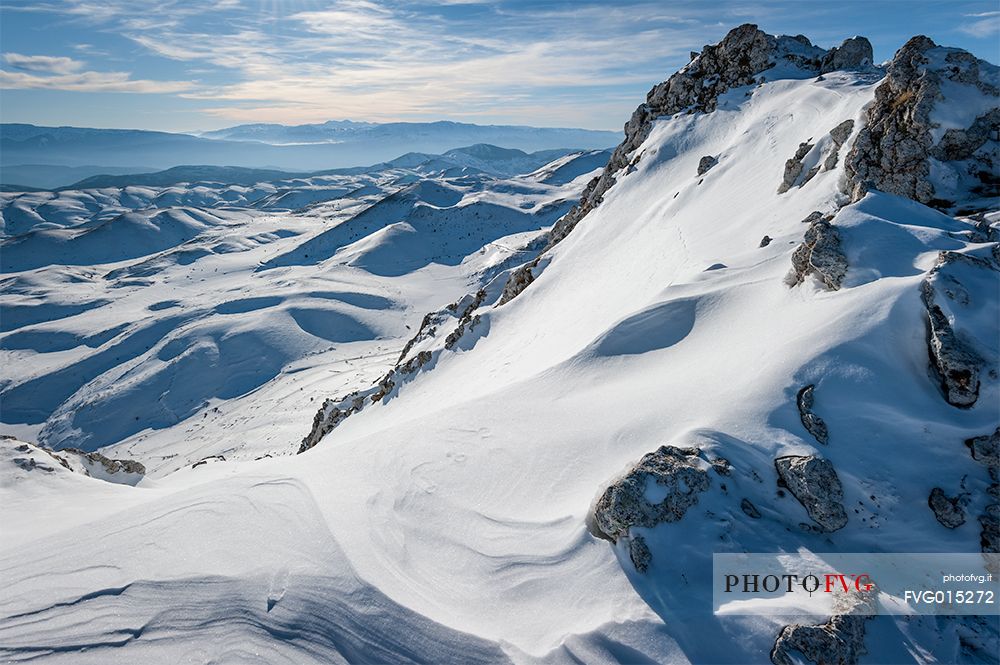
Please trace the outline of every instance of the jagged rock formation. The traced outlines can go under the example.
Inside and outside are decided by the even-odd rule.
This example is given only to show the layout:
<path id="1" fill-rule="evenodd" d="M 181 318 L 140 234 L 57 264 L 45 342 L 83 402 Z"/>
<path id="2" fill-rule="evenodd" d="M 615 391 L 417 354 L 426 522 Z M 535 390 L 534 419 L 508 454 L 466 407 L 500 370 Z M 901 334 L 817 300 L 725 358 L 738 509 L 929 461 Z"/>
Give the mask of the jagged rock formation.
<path id="1" fill-rule="evenodd" d="M 948 528 L 953 529 L 965 523 L 965 514 L 960 501 L 959 497 L 948 497 L 940 487 L 934 487 L 931 492 L 928 499 L 928 504 L 938 522 Z"/>
<path id="2" fill-rule="evenodd" d="M 791 493 L 805 508 L 810 518 L 819 525 L 818 530 L 832 532 L 844 527 L 848 520 L 843 504 L 843 489 L 835 470 L 829 461 L 815 456 L 786 456 L 775 459 L 775 465 L 779 479 L 779 484 L 787 488 Z"/>
<path id="3" fill-rule="evenodd" d="M 853 131 L 854 119 L 848 119 L 837 125 L 824 137 L 814 145 L 811 140 L 801 143 L 793 157 L 786 161 L 781 184 L 777 191 L 779 195 L 788 191 L 793 187 L 802 187 L 821 171 L 828 171 L 835 168 L 839 160 L 839 152 Z M 809 170 L 804 173 L 806 162 L 814 164 Z"/>
<path id="4" fill-rule="evenodd" d="M 952 208 L 961 199 L 980 197 L 985 207 L 992 207 L 999 179 L 995 172 L 1000 148 L 996 140 L 1000 114 L 995 107 L 1000 91 L 988 81 L 995 77 L 996 67 L 963 51 L 938 47 L 926 36 L 917 36 L 908 41 L 896 54 L 888 68 L 886 79 L 876 90 L 874 102 L 868 107 L 866 121 L 848 155 L 846 166 L 846 191 L 857 201 L 871 188 L 909 198 L 941 208 Z M 939 127 L 932 114 L 944 83 L 966 86 L 991 101 L 993 108 L 976 118 L 969 128 L 946 130 L 935 146 L 935 130 Z M 936 160 L 949 177 L 931 179 L 931 159 Z M 966 206 L 983 207 L 966 200 Z"/>
<path id="5" fill-rule="evenodd" d="M 838 125 L 828 133 L 833 143 L 833 147 L 828 153 L 823 162 L 823 170 L 828 171 L 834 169 L 838 163 L 840 150 L 850 136 L 853 131 L 855 123 L 853 119 L 848 119 Z"/>
<path id="6" fill-rule="evenodd" d="M 623 538 L 629 541 L 630 556 L 637 570 L 644 571 L 650 559 L 649 550 L 641 536 L 631 533 L 631 527 L 652 527 L 665 522 L 675 522 L 681 519 L 689 508 L 698 502 L 698 494 L 707 490 L 710 485 L 706 462 L 699 457 L 701 451 L 696 448 L 679 448 L 672 446 L 662 446 L 655 451 L 647 454 L 623 477 L 607 488 L 594 506 L 591 525 L 594 535 L 615 542 Z M 664 498 L 654 503 L 648 498 L 647 489 L 655 485 Z"/>
<path id="7" fill-rule="evenodd" d="M 811 384 L 804 387 L 798 392 L 796 400 L 801 421 L 806 430 L 821 444 L 827 444 L 828 440 L 828 430 L 824 420 L 813 412 L 812 409 L 814 402 L 814 393 L 815 385 Z"/>
<path id="8" fill-rule="evenodd" d="M 98 452 L 88 452 L 75 448 L 64 448 L 58 451 L 52 451 L 53 456 L 58 458 L 70 455 L 77 455 L 85 461 L 85 465 L 91 467 L 98 465 L 108 474 L 124 473 L 129 474 L 145 475 L 146 470 L 143 464 L 134 460 L 111 459 Z"/>
<path id="9" fill-rule="evenodd" d="M 841 247 L 840 235 L 836 228 L 823 218 L 812 222 L 806 232 L 802 243 L 792 254 L 792 269 L 786 278 L 786 283 L 793 287 L 802 283 L 809 274 L 813 275 L 829 290 L 834 291 L 840 289 L 847 270 L 847 260 Z"/>
<path id="10" fill-rule="evenodd" d="M 938 377 L 947 402 L 957 407 L 968 408 L 975 404 L 979 396 L 981 372 L 986 363 L 971 339 L 960 330 L 960 314 L 965 310 L 979 306 L 975 299 L 989 299 L 989 291 L 974 294 L 964 283 L 981 279 L 989 283 L 995 283 L 997 269 L 987 260 L 971 254 L 945 251 L 939 254 L 937 262 L 921 283 L 921 298 L 928 314 L 928 346 L 931 366 Z"/>
<path id="11" fill-rule="evenodd" d="M 832 47 L 822 58 L 820 68 L 820 73 L 828 73 L 833 71 L 862 69 L 871 66 L 873 61 L 873 47 L 867 38 L 859 36 L 846 39 L 839 47 Z"/>
<path id="12" fill-rule="evenodd" d="M 401 381 L 414 374 L 429 362 L 433 356 L 432 351 L 421 347 L 426 346 L 436 338 L 439 328 L 451 321 L 457 322 L 445 338 L 444 349 L 452 349 L 467 331 L 473 330 L 481 318 L 473 313 L 480 307 L 487 296 L 486 290 L 481 289 L 474 294 L 470 294 L 438 311 L 426 315 L 417 331 L 404 347 L 395 365 L 372 386 L 364 390 L 355 391 L 343 397 L 325 400 L 314 417 L 312 427 L 301 443 L 297 452 L 301 453 L 310 449 L 345 419 L 361 410 L 366 406 L 390 397 Z"/>
<path id="13" fill-rule="evenodd" d="M 718 159 L 715 157 L 710 155 L 708 156 L 703 156 L 700 160 L 697 169 L 697 176 L 701 176 L 708 172 L 712 168 L 718 164 Z"/>
<path id="14" fill-rule="evenodd" d="M 777 192 L 780 194 L 787 192 L 790 188 L 798 182 L 804 167 L 803 160 L 808 153 L 812 150 L 813 144 L 807 141 L 799 144 L 798 148 L 792 158 L 788 159 L 785 164 L 782 181 L 778 188 Z M 800 187 L 806 181 L 812 177 L 809 175 L 800 183 Z"/>

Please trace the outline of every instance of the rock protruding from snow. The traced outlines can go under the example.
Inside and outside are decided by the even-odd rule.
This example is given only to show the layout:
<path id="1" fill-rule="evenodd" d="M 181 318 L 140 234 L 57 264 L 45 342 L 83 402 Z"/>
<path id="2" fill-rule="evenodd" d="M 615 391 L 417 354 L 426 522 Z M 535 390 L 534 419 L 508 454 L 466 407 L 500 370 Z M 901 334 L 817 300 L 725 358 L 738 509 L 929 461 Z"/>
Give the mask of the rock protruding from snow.
<path id="1" fill-rule="evenodd" d="M 786 487 L 791 493 L 805 508 L 810 518 L 819 525 L 819 531 L 833 532 L 847 525 L 848 517 L 843 505 L 843 491 L 841 483 L 833 466 L 827 459 L 811 456 L 788 456 L 776 458 L 775 464 L 780 484 Z"/>
<path id="2" fill-rule="evenodd" d="M 971 318 L 982 308 L 979 300 L 989 301 L 990 297 L 996 300 L 995 287 L 997 270 L 989 260 L 974 255 L 948 251 L 939 253 L 937 262 L 921 283 L 921 297 L 928 314 L 928 346 L 931 365 L 939 379 L 946 400 L 956 407 L 967 408 L 976 404 L 980 389 L 980 376 L 986 361 L 975 347 L 973 332 L 963 328 L 963 314 L 969 313 Z M 979 288 L 977 282 L 993 286 L 984 290 Z"/>
<path id="3" fill-rule="evenodd" d="M 813 275 L 829 290 L 834 291 L 840 288 L 847 271 L 847 259 L 842 249 L 839 232 L 824 218 L 812 222 L 805 234 L 803 242 L 792 254 L 792 269 L 785 281 L 793 287 L 802 283 L 808 275 Z"/>
<path id="4" fill-rule="evenodd" d="M 889 66 L 885 80 L 876 90 L 874 102 L 868 107 L 866 121 L 848 155 L 846 166 L 847 191 L 856 202 L 871 188 L 913 199 L 942 209 L 959 208 L 969 210 L 993 208 L 999 182 L 994 166 L 1000 156 L 997 129 L 1000 124 L 1000 112 L 996 109 L 1000 91 L 997 87 L 998 68 L 959 49 L 937 47 L 933 41 L 922 35 L 908 41 L 896 54 Z M 983 109 L 965 128 L 940 131 L 941 123 L 935 115 L 936 106 L 949 101 L 950 96 L 962 96 L 961 104 L 971 109 Z"/>
<path id="5" fill-rule="evenodd" d="M 967 439 L 964 444 L 969 447 L 973 459 L 986 466 L 991 483 L 986 491 L 992 502 L 986 505 L 983 512 L 978 518 L 981 527 L 980 538 L 981 551 L 985 554 L 1000 554 L 1000 426 L 993 433 Z M 1000 566 L 996 565 L 996 557 L 988 557 L 986 566 L 994 575 L 1000 575 Z"/>
<path id="6" fill-rule="evenodd" d="M 965 444 L 970 450 L 972 457 L 977 461 L 987 466 L 992 480 L 997 481 L 1000 473 L 1000 426 L 993 433 L 971 438 L 966 440 Z"/>
<path id="7" fill-rule="evenodd" d="M 821 61 L 821 73 L 844 70 L 854 70 L 863 69 L 871 66 L 873 62 L 873 50 L 870 41 L 864 37 L 857 36 L 847 39 L 838 47 L 831 48 L 823 57 Z"/>
<path id="8" fill-rule="evenodd" d="M 88 452 L 74 448 L 67 448 L 56 451 L 40 445 L 20 441 L 8 436 L 0 437 L 7 444 L 15 445 L 14 452 L 20 455 L 12 460 L 15 465 L 26 471 L 38 470 L 48 472 L 54 472 L 60 467 L 78 474 L 118 484 L 134 485 L 145 476 L 146 470 L 143 464 L 134 460 L 109 458 L 99 452 Z"/>
<path id="9" fill-rule="evenodd" d="M 834 615 L 825 624 L 813 625 L 802 625 L 796 624 L 785 626 L 780 633 L 771 652 L 771 661 L 776 665 L 795 665 L 803 661 L 795 657 L 791 654 L 797 652 L 816 665 L 855 665 L 866 651 L 864 645 L 866 622 L 870 617 L 854 615 Z"/>
<path id="10" fill-rule="evenodd" d="M 830 148 L 823 162 L 823 170 L 828 171 L 835 168 L 839 160 L 839 152 L 853 131 L 855 123 L 853 119 L 848 119 L 839 124 L 830 131 L 829 135 L 833 145 Z"/>
<path id="11" fill-rule="evenodd" d="M 812 411 L 814 403 L 814 395 L 815 385 L 811 384 L 804 387 L 798 392 L 796 400 L 801 421 L 806 430 L 821 444 L 828 444 L 828 429 L 824 420 Z"/>
<path id="12" fill-rule="evenodd" d="M 953 529 L 965 523 L 965 512 L 958 497 L 948 497 L 942 488 L 936 487 L 931 490 L 928 500 L 928 504 L 938 522 L 949 529 Z"/>
<path id="13" fill-rule="evenodd" d="M 681 519 L 689 508 L 698 502 L 698 494 L 707 490 L 710 485 L 706 462 L 699 457 L 700 451 L 696 448 L 679 448 L 672 446 L 662 446 L 655 451 L 647 454 L 627 474 L 607 488 L 594 506 L 591 524 L 595 535 L 616 542 L 623 538 L 629 540 L 630 558 L 641 573 L 649 563 L 648 549 L 644 541 L 636 542 L 637 534 L 630 533 L 633 527 L 650 528 L 665 522 L 675 522 Z"/>
<path id="14" fill-rule="evenodd" d="M 697 169 L 697 175 L 701 176 L 708 172 L 712 168 L 717 165 L 719 160 L 715 157 L 710 155 L 708 156 L 703 156 L 700 160 Z"/>
<path id="15" fill-rule="evenodd" d="M 804 184 L 811 176 L 804 177 L 803 182 L 799 182 L 804 167 L 803 160 L 808 153 L 812 150 L 813 144 L 807 141 L 799 144 L 798 148 L 792 158 L 788 159 L 785 164 L 782 181 L 777 191 L 780 194 L 787 192 L 795 184 Z"/>

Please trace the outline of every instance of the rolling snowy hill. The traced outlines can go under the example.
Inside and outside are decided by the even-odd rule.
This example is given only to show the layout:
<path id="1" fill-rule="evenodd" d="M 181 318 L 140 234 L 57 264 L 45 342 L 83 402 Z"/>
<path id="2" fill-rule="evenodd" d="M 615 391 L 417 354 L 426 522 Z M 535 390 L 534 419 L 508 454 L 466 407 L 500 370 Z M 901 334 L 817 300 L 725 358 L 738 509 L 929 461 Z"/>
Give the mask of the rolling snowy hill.
<path id="1" fill-rule="evenodd" d="M 0 509 L 11 534 L 1 545 L 0 656 L 54 662 L 309 662 L 996 663 L 1000 645 L 998 617 L 792 617 L 712 614 L 713 552 L 997 552 L 1000 547 L 997 447 L 1000 443 L 1000 215 L 996 200 L 1000 70 L 994 65 L 915 36 L 883 67 L 873 66 L 868 40 L 853 37 L 831 51 L 745 24 L 652 90 L 625 126 L 625 138 L 607 161 L 591 153 L 562 157 L 523 176 L 435 175 L 397 168 L 321 181 L 354 193 L 292 212 L 268 211 L 282 196 L 239 193 L 241 205 L 176 203 L 163 191 L 62 192 L 49 216 L 43 194 L 7 199 L 4 221 L 29 231 L 3 246 L 3 354 L 15 373 L 2 387 L 3 419 L 22 440 L 0 440 Z M 134 487 L 83 474 L 32 443 L 96 449 L 108 460 L 137 460 L 147 473 Z M 102 240 L 110 232 L 144 239 L 144 256 L 122 256 L 135 250 Z M 101 215 L 138 197 L 171 204 Z M 24 516 L 32 513 L 58 516 L 40 524 Z M 563 202 L 587 185 L 574 208 Z"/>

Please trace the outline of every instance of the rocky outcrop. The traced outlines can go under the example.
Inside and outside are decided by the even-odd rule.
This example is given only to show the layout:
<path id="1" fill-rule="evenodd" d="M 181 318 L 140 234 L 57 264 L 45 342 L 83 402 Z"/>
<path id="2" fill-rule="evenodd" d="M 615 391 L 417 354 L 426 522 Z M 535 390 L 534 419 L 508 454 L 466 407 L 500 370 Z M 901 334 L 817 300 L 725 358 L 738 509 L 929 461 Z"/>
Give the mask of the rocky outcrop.
<path id="1" fill-rule="evenodd" d="M 839 47 L 832 47 L 821 59 L 820 74 L 834 71 L 863 69 L 871 66 L 873 62 L 873 51 L 871 43 L 864 37 L 856 36 L 845 40 Z"/>
<path id="2" fill-rule="evenodd" d="M 788 191 L 793 187 L 802 187 L 820 172 L 834 169 L 839 161 L 839 152 L 853 131 L 854 119 L 847 119 L 835 127 L 815 145 L 809 140 L 800 144 L 793 157 L 786 161 L 783 174 L 782 181 L 779 185 L 777 193 L 782 194 Z M 804 165 L 807 161 L 814 164 L 807 172 Z M 816 152 L 815 156 L 809 155 Z"/>
<path id="3" fill-rule="evenodd" d="M 596 536 L 615 542 L 624 539 L 628 541 L 631 559 L 641 573 L 649 563 L 649 552 L 644 540 L 636 541 L 638 535 L 631 532 L 632 527 L 652 527 L 665 522 L 675 522 L 681 519 L 689 508 L 698 503 L 698 494 L 709 489 L 708 462 L 700 458 L 700 451 L 695 448 L 679 448 L 672 446 L 662 446 L 655 451 L 647 454 L 627 474 L 607 488 L 595 504 L 591 518 L 591 530 Z M 651 495 L 662 498 L 655 501 L 650 500 Z"/>
<path id="4" fill-rule="evenodd" d="M 991 483 L 987 490 L 990 502 L 986 505 L 983 512 L 978 518 L 981 529 L 980 536 L 980 545 L 982 553 L 993 555 L 1000 553 L 1000 426 L 993 433 L 967 439 L 964 444 L 970 449 L 973 459 L 987 467 Z M 987 561 L 987 567 L 994 575 L 1000 575 L 1000 566 L 996 557 L 989 557 Z"/>
<path id="5" fill-rule="evenodd" d="M 799 390 L 796 400 L 801 422 L 805 428 L 820 444 L 828 444 L 828 430 L 826 425 L 822 418 L 815 414 L 812 410 L 814 402 L 814 392 L 815 386 L 811 384 Z"/>
<path id="6" fill-rule="evenodd" d="M 978 399 L 980 387 L 980 375 L 986 362 L 970 340 L 955 327 L 959 324 L 957 313 L 975 305 L 973 298 L 989 298 L 987 293 L 973 293 L 963 285 L 963 281 L 977 279 L 977 271 L 987 275 L 998 271 L 988 260 L 974 256 L 950 251 L 940 252 L 936 264 L 921 283 L 921 298 L 927 312 L 928 322 L 928 347 L 931 366 L 938 378 L 945 398 L 950 404 L 962 408 L 972 407 Z"/>
<path id="7" fill-rule="evenodd" d="M 600 536 L 613 541 L 627 534 L 631 526 L 652 527 L 663 522 L 674 522 L 680 520 L 688 509 L 697 503 L 699 493 L 708 489 L 710 483 L 706 468 L 699 456 L 700 451 L 695 448 L 679 448 L 672 446 L 662 446 L 657 450 L 647 454 L 628 473 L 605 490 L 594 508 L 594 524 Z M 664 493 L 664 499 L 654 503 L 647 498 L 647 487 L 654 484 L 660 488 L 659 493 Z"/>
<path id="8" fill-rule="evenodd" d="M 871 188 L 913 199 L 922 203 L 948 209 L 965 199 L 964 206 L 976 205 L 974 198 L 989 208 L 995 204 L 989 200 L 999 181 L 995 170 L 1000 151 L 996 134 L 1000 114 L 994 109 L 976 118 L 969 128 L 946 130 L 935 146 L 933 133 L 937 127 L 933 117 L 934 106 L 942 97 L 942 83 L 946 81 L 968 88 L 962 95 L 981 95 L 988 99 L 1000 98 L 1000 92 L 988 81 L 995 76 L 996 67 L 963 51 L 938 47 L 926 36 L 917 36 L 908 41 L 895 55 L 888 68 L 885 80 L 876 90 L 875 99 L 866 111 L 866 121 L 848 155 L 846 165 L 846 191 L 857 201 Z M 950 177 L 934 179 L 937 185 L 948 188 L 937 192 L 930 176 L 932 156 L 950 173 Z"/>
<path id="9" fill-rule="evenodd" d="M 763 248 L 768 246 L 772 241 L 772 238 L 769 237 L 771 236 L 765 235 L 761 240 L 758 246 L 759 248 Z"/>
<path id="10" fill-rule="evenodd" d="M 780 485 L 786 487 L 793 496 L 804 506 L 809 516 L 818 526 L 818 531 L 831 532 L 844 527 L 848 520 L 843 504 L 843 489 L 835 470 L 829 461 L 815 456 L 786 456 L 775 459 L 775 463 Z"/>
<path id="11" fill-rule="evenodd" d="M 823 170 L 828 171 L 835 168 L 839 159 L 839 151 L 850 136 L 853 130 L 855 124 L 853 119 L 848 119 L 839 124 L 828 133 L 833 144 L 826 156 L 823 163 Z"/>
<path id="12" fill-rule="evenodd" d="M 827 290 L 835 291 L 840 288 L 847 271 L 847 259 L 841 247 L 840 235 L 836 228 L 823 218 L 812 222 L 806 233 L 802 243 L 792 254 L 792 269 L 786 278 L 786 283 L 793 287 L 803 283 L 808 275 L 814 275 Z"/>
<path id="13" fill-rule="evenodd" d="M 799 144 L 798 148 L 792 158 L 788 159 L 785 164 L 782 181 L 778 188 L 777 193 L 782 194 L 786 192 L 794 185 L 799 182 L 800 176 L 804 168 L 803 160 L 808 153 L 812 150 L 813 144 L 807 141 Z M 803 180 L 808 180 L 810 176 Z"/>
<path id="14" fill-rule="evenodd" d="M 790 665 L 802 663 L 802 659 L 792 655 L 796 652 L 815 665 L 849 665 L 857 663 L 867 651 L 864 645 L 867 623 L 877 612 L 877 591 L 873 589 L 845 592 L 839 589 L 834 593 L 832 609 L 834 613 L 825 623 L 817 625 L 804 625 L 794 624 L 783 627 L 776 640 L 771 653 L 771 660 L 776 665 Z"/>
<path id="15" fill-rule="evenodd" d="M 928 499 L 928 504 L 938 522 L 949 529 L 953 529 L 965 523 L 965 515 L 964 510 L 958 497 L 948 497 L 940 487 L 934 487 L 931 492 Z"/>
<path id="16" fill-rule="evenodd" d="M 77 455 L 83 459 L 88 466 L 99 465 L 106 474 L 115 474 L 119 473 L 130 474 L 145 475 L 146 470 L 143 464 L 134 460 L 122 459 L 111 459 L 98 452 L 88 452 L 75 448 L 64 448 L 58 451 L 55 451 L 55 455 L 64 455 L 72 454 Z"/>
<path id="17" fill-rule="evenodd" d="M 858 663 L 860 656 L 866 653 L 864 642 L 867 621 L 871 617 L 855 615 L 834 615 L 825 624 L 815 625 L 790 625 L 784 627 L 777 638 L 770 656 L 774 665 L 797 665 L 802 659 L 796 658 L 791 654 L 797 652 L 816 665 L 853 665 Z"/>
<path id="18" fill-rule="evenodd" d="M 703 156 L 700 160 L 697 169 L 697 176 L 701 176 L 708 172 L 712 168 L 718 164 L 718 159 L 713 156 Z"/>
<path id="19" fill-rule="evenodd" d="M 998 479 L 998 473 L 1000 473 L 1000 426 L 993 433 L 967 439 L 965 443 L 974 459 L 987 467 L 991 478 L 995 483 Z"/>

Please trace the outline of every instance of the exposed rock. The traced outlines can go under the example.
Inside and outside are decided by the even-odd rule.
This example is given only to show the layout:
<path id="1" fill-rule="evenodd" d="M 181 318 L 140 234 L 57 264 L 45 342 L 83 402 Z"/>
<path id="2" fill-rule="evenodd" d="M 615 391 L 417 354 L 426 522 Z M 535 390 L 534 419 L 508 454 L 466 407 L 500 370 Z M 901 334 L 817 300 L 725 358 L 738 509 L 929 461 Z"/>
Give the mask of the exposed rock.
<path id="1" fill-rule="evenodd" d="M 80 456 L 88 462 L 92 464 L 99 464 L 107 474 L 112 474 L 121 473 L 130 474 L 145 475 L 146 470 L 143 464 L 134 460 L 120 459 L 111 459 L 98 452 L 88 452 L 75 448 L 65 448 L 54 452 L 57 454 L 75 454 Z"/>
<path id="2" fill-rule="evenodd" d="M 932 111 L 941 96 L 942 83 L 946 81 L 973 88 L 964 93 L 1000 97 L 1000 92 L 991 82 L 998 68 L 963 51 L 938 47 L 926 36 L 917 36 L 908 41 L 896 54 L 888 67 L 886 79 L 876 90 L 875 99 L 866 112 L 866 121 L 848 155 L 846 165 L 846 190 L 856 202 L 872 188 L 945 209 L 955 207 L 958 201 L 965 200 L 964 207 L 993 209 L 1000 179 L 996 174 L 996 165 L 1000 152 L 996 131 L 1000 115 L 996 108 L 975 119 L 970 128 L 945 130 L 938 145 L 934 146 Z M 931 181 L 931 157 L 937 160 L 941 171 L 949 173 L 948 177 L 937 176 L 933 182 L 946 189 L 937 192 Z"/>
<path id="3" fill-rule="evenodd" d="M 832 215 L 825 215 L 819 211 L 812 211 L 807 217 L 803 219 L 801 223 L 807 224 L 811 224 L 816 221 L 821 220 L 827 221 L 831 221 L 833 217 Z"/>
<path id="4" fill-rule="evenodd" d="M 823 162 L 823 170 L 828 171 L 834 169 L 838 162 L 840 149 L 847 140 L 853 131 L 854 123 L 854 119 L 848 119 L 839 124 L 829 132 L 833 145 L 829 151 Z"/>
<path id="5" fill-rule="evenodd" d="M 221 462 L 227 461 L 224 455 L 212 455 L 203 458 L 192 464 L 192 468 L 196 468 L 200 466 L 206 465 L 210 463 Z"/>
<path id="6" fill-rule="evenodd" d="M 956 328 L 955 311 L 970 304 L 972 296 L 962 283 L 961 277 L 970 269 L 996 271 L 989 261 L 977 257 L 950 251 L 940 252 L 936 264 L 921 283 L 921 298 L 928 314 L 928 346 L 931 365 L 938 377 L 946 400 L 952 405 L 963 408 L 971 407 L 977 401 L 980 388 L 980 373 L 985 363 L 981 356 Z M 978 297 L 988 297 L 983 293 Z"/>
<path id="7" fill-rule="evenodd" d="M 497 307 L 501 306 L 516 297 L 534 281 L 533 269 L 538 265 L 538 258 L 524 265 L 513 272 L 505 285 L 500 298 L 497 303 Z"/>
<path id="8" fill-rule="evenodd" d="M 629 551 L 630 559 L 638 572 L 643 573 L 647 571 L 652 558 L 651 553 L 643 537 L 637 533 L 629 537 Z"/>
<path id="9" fill-rule="evenodd" d="M 806 430 L 821 444 L 828 444 L 828 430 L 826 425 L 822 418 L 815 414 L 812 409 L 814 402 L 814 383 L 799 389 L 796 400 L 801 421 Z"/>
<path id="10" fill-rule="evenodd" d="M 812 274 L 829 290 L 839 290 L 847 270 L 847 260 L 841 247 L 839 231 L 827 221 L 819 220 L 812 222 L 805 234 L 803 243 L 792 253 L 792 269 L 786 278 L 786 282 L 793 287 L 803 282 L 808 275 Z"/>
<path id="11" fill-rule="evenodd" d="M 769 235 L 765 235 L 761 240 L 759 244 L 759 248 L 762 248 L 768 246 L 772 241 L 772 240 Z"/>
<path id="12" fill-rule="evenodd" d="M 717 457 L 710 460 L 710 463 L 714 472 L 721 476 L 727 476 L 731 475 L 731 463 L 726 459 L 721 457 Z"/>
<path id="13" fill-rule="evenodd" d="M 743 498 L 740 504 L 741 510 L 748 516 L 754 519 L 760 519 L 761 514 L 754 504 L 748 498 Z"/>
<path id="14" fill-rule="evenodd" d="M 785 164 L 782 181 L 777 191 L 779 195 L 786 192 L 798 181 L 804 167 L 802 160 L 809 152 L 813 148 L 813 144 L 808 142 L 801 142 L 793 157 L 787 160 Z"/>
<path id="15" fill-rule="evenodd" d="M 936 487 L 931 490 L 928 500 L 928 504 L 935 516 L 938 522 L 949 529 L 953 529 L 965 523 L 965 514 L 958 497 L 953 498 L 947 497 L 941 488 Z"/>
<path id="16" fill-rule="evenodd" d="M 856 615 L 834 615 L 826 623 L 818 625 L 799 625 L 795 624 L 784 627 L 778 636 L 770 655 L 772 663 L 776 665 L 797 665 L 801 660 L 792 656 L 791 652 L 797 652 L 816 665 L 853 665 L 858 663 L 860 656 L 866 653 L 864 642 L 867 621 L 871 617 Z"/>
<path id="17" fill-rule="evenodd" d="M 710 482 L 704 462 L 699 458 L 699 449 L 662 446 L 657 450 L 647 454 L 623 477 L 607 488 L 595 505 L 592 524 L 595 535 L 613 541 L 629 536 L 631 526 L 652 527 L 664 522 L 674 522 L 680 520 L 688 509 L 698 502 L 698 493 L 708 490 Z M 660 501 L 650 502 L 649 493 L 664 497 Z"/>
<path id="18" fill-rule="evenodd" d="M 845 40 L 839 47 L 831 48 L 823 57 L 821 61 L 821 73 L 844 70 L 856 70 L 871 66 L 873 61 L 873 52 L 871 43 L 864 37 L 856 36 Z"/>
<path id="19" fill-rule="evenodd" d="M 481 289 L 467 302 L 463 299 L 463 309 L 459 318 L 459 322 L 455 329 L 447 336 L 445 343 L 445 349 L 451 349 L 463 335 L 467 327 L 471 330 L 479 322 L 480 318 L 478 315 L 473 315 L 473 312 L 480 307 L 486 296 L 485 290 Z"/>
<path id="20" fill-rule="evenodd" d="M 972 438 L 966 440 L 965 444 L 970 450 L 973 459 L 987 466 L 989 470 L 991 478 L 995 483 L 998 479 L 997 476 L 1000 465 L 1000 426 L 993 433 Z"/>
<path id="21" fill-rule="evenodd" d="M 697 169 L 697 176 L 702 176 L 712 168 L 718 164 L 718 159 L 713 156 L 703 156 L 700 160 Z"/>
<path id="22" fill-rule="evenodd" d="M 829 461 L 815 456 L 786 456 L 775 459 L 775 465 L 779 478 L 779 484 L 785 486 L 791 493 L 805 508 L 809 516 L 818 524 L 821 531 L 832 532 L 844 527 L 848 520 L 847 514 L 842 504 L 843 498 L 843 489 L 835 470 Z"/>
<path id="23" fill-rule="evenodd" d="M 32 471 L 36 469 L 46 472 L 54 472 L 56 469 L 43 463 L 38 462 L 33 458 L 15 458 L 12 460 L 14 464 L 23 470 L 28 471 Z"/>

